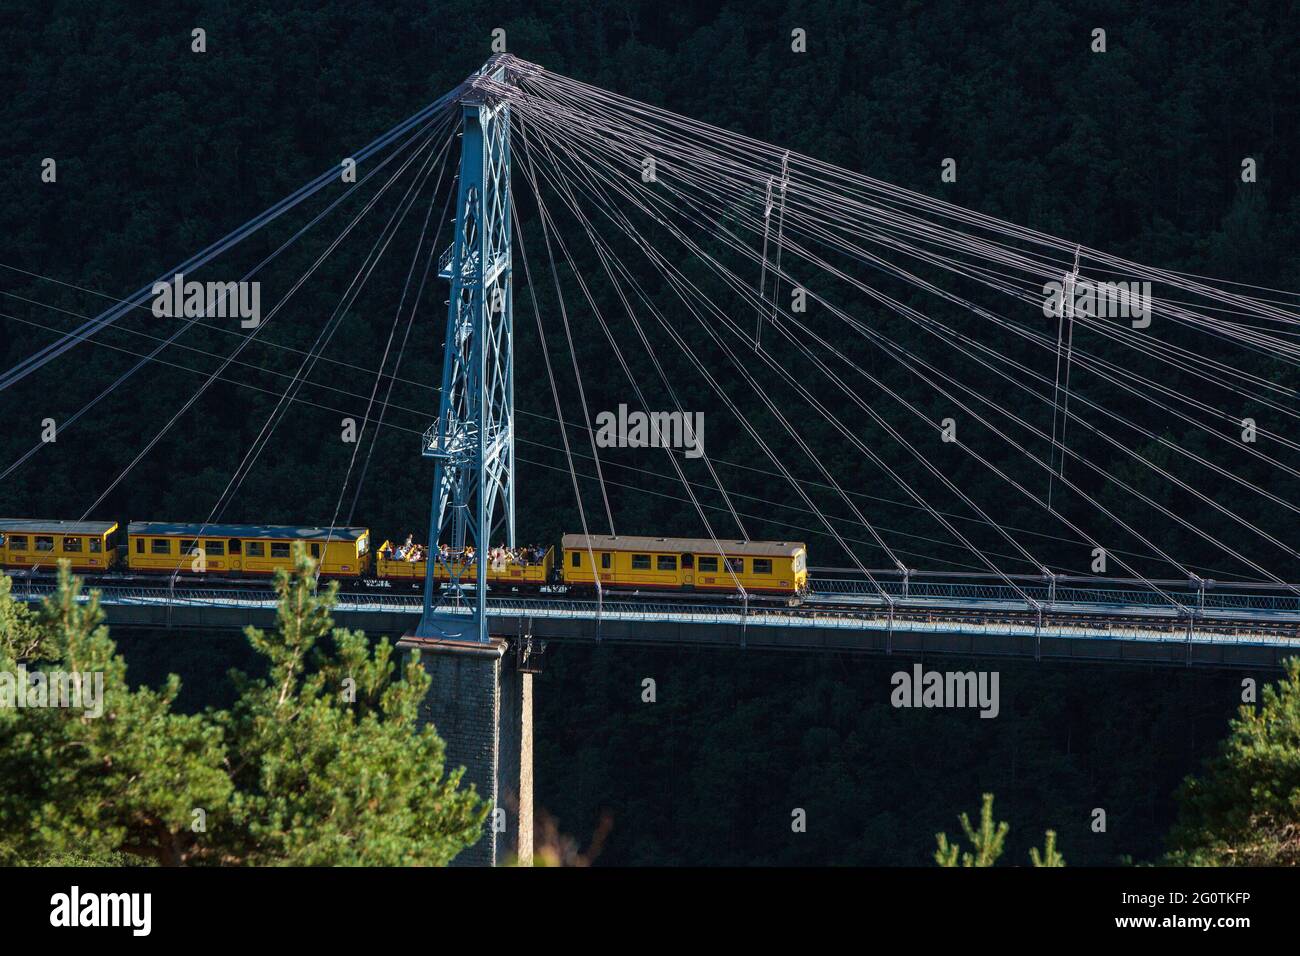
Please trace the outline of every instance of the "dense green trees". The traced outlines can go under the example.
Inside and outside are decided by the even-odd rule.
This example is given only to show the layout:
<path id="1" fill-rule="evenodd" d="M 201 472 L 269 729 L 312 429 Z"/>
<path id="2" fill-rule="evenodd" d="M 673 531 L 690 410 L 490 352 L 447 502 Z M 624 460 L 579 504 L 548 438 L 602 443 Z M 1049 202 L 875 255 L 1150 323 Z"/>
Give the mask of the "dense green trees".
<path id="1" fill-rule="evenodd" d="M 1188 778 L 1179 794 L 1181 813 L 1171 838 L 1170 862 L 1203 865 L 1300 865 L 1300 658 L 1289 659 L 1284 679 L 1264 687 L 1260 706 L 1244 703 L 1229 727 L 1229 734 L 1202 773 Z"/>
<path id="2" fill-rule="evenodd" d="M 168 3 L 142 19 L 135 4 L 55 2 L 1 11 L 0 261 L 0 301 L 0 368 L 14 363 L 248 218 L 447 89 L 487 58 L 492 29 L 505 28 L 509 51 L 559 72 L 945 200 L 1155 265 L 1287 290 L 1300 289 L 1300 195 L 1287 158 L 1300 154 L 1298 10 L 1279 0 L 1239 7 L 1205 0 L 1174 4 L 966 2 L 888 5 L 829 0 L 727 0 L 706 4 L 448 0 Z M 1172 792 L 1221 734 L 1236 680 L 1212 673 L 1006 664 L 1004 715 L 984 723 L 893 712 L 880 700 L 893 664 L 858 658 L 563 647 L 538 685 L 538 801 L 579 839 L 596 831 L 604 808 L 614 821 L 600 863 L 927 863 L 930 838 L 979 792 L 994 791 L 1011 821 L 1007 858 L 1025 859 L 1024 836 L 1055 825 L 1072 865 L 1157 858 L 1172 820 Z M 76 424 L 62 423 L 124 371 L 167 330 L 145 310 L 4 393 L 0 470 L 35 445 L 44 416 L 60 421 L 60 436 L 0 485 L 0 514 L 76 517 L 101 493 L 237 341 L 230 330 L 197 330 Z M 341 247 L 231 372 L 243 385 L 217 383 L 103 503 L 94 518 L 202 520 L 213 506 L 368 249 L 377 225 Z M 353 449 L 336 441 L 343 413 L 361 419 L 402 287 L 412 236 L 400 235 L 226 516 L 229 520 L 325 524 L 333 513 Z M 446 286 L 429 283 L 353 519 L 393 538 L 426 526 L 430 477 L 416 446 L 435 409 Z M 233 659 L 269 683 L 272 661 L 230 635 L 193 640 L 121 632 L 114 643 L 156 695 L 133 704 L 171 718 L 225 710 L 220 740 L 256 725 L 267 700 L 239 693 L 222 677 Z M 576 512 L 531 315 L 523 304 L 516 328 L 520 535 L 541 542 L 575 529 Z M 657 354 L 684 403 L 710 415 L 709 449 L 756 536 L 807 536 L 816 565 L 845 560 L 736 427 L 679 354 L 666 346 Z M 917 566 L 970 559 L 962 550 L 934 544 L 936 525 L 822 423 L 806 420 L 804 437 Z M 611 503 L 623 533 L 700 533 L 665 462 L 612 454 L 605 464 Z M 1047 562 L 1082 568 L 1078 545 L 1051 536 L 1038 512 L 954 455 L 942 462 L 965 492 L 991 508 Z M 574 309 L 576 347 L 593 412 L 627 400 L 630 387 L 588 314 Z M 937 418 L 943 404 L 878 350 L 839 332 L 836 346 Z M 336 233 L 322 229 L 288 252 L 265 287 L 274 301 Z M 298 727 L 250 742 L 249 760 L 292 786 L 292 769 L 278 763 Z M 876 309 L 862 309 L 864 319 L 930 360 L 942 346 Z M 211 741 L 181 721 L 169 761 L 204 763 Z M 906 483 L 925 489 L 922 472 L 883 434 L 866 435 Z M 1243 459 L 1227 466 L 1294 502 L 1300 485 Z M 756 415 L 766 438 L 798 476 L 819 480 L 778 427 Z M 304 220 L 296 218 L 220 264 L 234 269 L 270 252 Z M 1187 561 L 1213 569 L 1223 555 L 1188 535 L 1165 542 Z M 1169 502 L 1224 540 L 1241 544 L 1234 525 L 1198 506 Z M 1075 376 L 1079 393 L 1140 415 L 1103 383 Z M 573 243 L 599 301 L 613 301 L 589 250 Z M 247 811 L 279 818 L 316 808 L 260 798 Z M 660 704 L 641 707 L 633 690 L 647 673 L 660 678 Z M 1270 528 L 1278 521 L 1270 506 L 1241 502 L 1242 516 Z M 1131 467 L 1113 473 L 1164 500 L 1165 490 Z M 809 807 L 808 833 L 787 834 L 791 806 Z M 640 258 L 627 259 L 652 294 L 664 292 Z M 1247 187 L 1238 176 L 1244 155 L 1258 160 L 1259 180 Z M 1172 425 L 1158 408 L 1139 423 L 1164 436 Z M 42 158 L 58 159 L 58 184 L 39 182 Z M 958 159 L 958 182 L 940 184 L 939 161 Z M 1090 30 L 1107 28 L 1108 53 L 1089 52 Z M 808 30 L 808 53 L 790 53 L 793 26 Z M 519 215 L 535 250 L 535 216 L 524 198 Z M 193 27 L 207 29 L 208 53 L 189 52 Z M 1090 833 L 1090 810 L 1107 809 L 1108 831 Z M 1144 518 L 1123 508 L 1101 481 L 1103 499 L 1127 520 Z M 1027 398 L 999 387 L 1020 414 L 1032 415 Z M 556 315 L 555 295 L 538 282 L 544 315 Z M 328 726 L 341 715 L 316 704 L 308 712 Z M 632 349 L 627 356 L 646 384 L 647 357 Z M 1266 373 L 1284 387 L 1295 385 L 1293 369 Z M 226 774 L 227 786 L 245 793 L 250 777 Z M 567 383 L 565 417 L 582 420 Z M 1078 344 L 1122 360 L 1093 337 Z M 187 675 L 174 699 L 166 675 Z M 1162 385 L 1190 391 L 1176 371 Z M 882 557 L 860 533 L 871 566 Z M 516 304 L 530 301 L 517 273 Z"/>
<path id="3" fill-rule="evenodd" d="M 247 630 L 247 640 L 267 664 L 265 675 L 254 678 L 232 671 L 236 699 L 230 709 L 181 714 L 174 707 L 181 681 L 173 675 L 158 688 L 129 688 L 126 664 L 108 634 L 94 592 L 87 597 L 64 566 L 57 591 L 34 616 L 13 601 L 5 577 L 0 588 L 0 675 L 81 673 L 103 688 L 95 707 L 7 706 L 0 713 L 0 855 L 8 863 L 120 859 L 123 854 L 166 865 L 240 864 L 443 865 L 478 838 L 487 809 L 471 789 L 461 788 L 461 771 L 444 767 L 444 746 L 431 726 L 416 730 L 417 707 L 428 686 L 427 676 L 413 659 L 399 676 L 389 643 L 370 644 L 362 634 L 333 627 L 330 617 L 335 588 L 316 592 L 310 560 L 300 554 L 295 572 L 278 578 L 279 620 L 275 631 Z"/>

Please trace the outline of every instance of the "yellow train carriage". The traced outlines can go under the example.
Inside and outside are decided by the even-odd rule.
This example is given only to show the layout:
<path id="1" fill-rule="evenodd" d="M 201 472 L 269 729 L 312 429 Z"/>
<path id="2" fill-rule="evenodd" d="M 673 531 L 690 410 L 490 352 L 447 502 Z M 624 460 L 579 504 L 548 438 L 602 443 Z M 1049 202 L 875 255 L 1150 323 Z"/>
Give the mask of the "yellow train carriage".
<path id="1" fill-rule="evenodd" d="M 487 573 L 488 586 L 503 586 L 535 588 L 551 582 L 556 550 L 548 547 L 540 563 L 521 564 L 514 562 L 488 562 Z M 396 582 L 401 581 L 423 582 L 427 572 L 427 561 L 413 561 L 393 558 L 394 548 L 390 541 L 385 541 L 377 552 L 376 565 L 376 577 Z M 477 563 L 462 559 L 452 562 L 462 583 L 473 583 L 477 581 Z M 452 579 L 447 565 L 439 561 L 434 566 L 434 580 L 446 584 Z"/>
<path id="2" fill-rule="evenodd" d="M 293 568 L 293 543 L 302 541 L 309 556 L 318 562 L 319 572 L 322 577 L 358 577 L 369 569 L 369 531 L 365 528 L 322 528 L 291 526 L 222 524 L 210 525 L 156 522 L 131 522 L 128 527 L 128 566 L 132 571 L 243 576 L 273 575 L 277 570 Z"/>
<path id="3" fill-rule="evenodd" d="M 53 571 L 59 559 L 68 558 L 74 571 L 83 572 L 105 571 L 117 563 L 116 543 L 118 523 L 105 521 L 70 521 L 12 518 L 0 518 L 0 566 L 8 568 L 37 568 Z"/>
<path id="4" fill-rule="evenodd" d="M 566 534 L 562 542 L 563 581 L 570 585 L 593 586 L 597 573 L 602 587 L 648 589 L 736 592 L 738 583 L 748 592 L 792 595 L 806 592 L 808 578 L 806 548 L 803 542 L 745 541 L 655 537 Z"/>

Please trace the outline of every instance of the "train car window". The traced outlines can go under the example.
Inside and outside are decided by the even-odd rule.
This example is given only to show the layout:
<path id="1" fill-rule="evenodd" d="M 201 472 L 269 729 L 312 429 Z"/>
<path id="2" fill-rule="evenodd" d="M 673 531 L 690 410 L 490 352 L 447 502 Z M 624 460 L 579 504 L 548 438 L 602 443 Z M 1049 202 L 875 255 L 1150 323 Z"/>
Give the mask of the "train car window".
<path id="1" fill-rule="evenodd" d="M 62 550 L 67 553 L 80 553 L 82 550 L 82 543 L 80 537 L 64 537 L 63 542 Z"/>
<path id="2" fill-rule="evenodd" d="M 601 554 L 601 563 L 602 569 L 607 570 L 611 568 L 611 554 L 607 552 Z"/>
<path id="3" fill-rule="evenodd" d="M 230 539 L 228 542 L 228 550 L 231 555 L 236 555 L 241 553 L 241 541 L 238 539 Z"/>
<path id="4" fill-rule="evenodd" d="M 733 573 L 740 574 L 744 573 L 744 558 L 733 558 L 729 557 L 724 560 L 726 560 L 726 566 L 728 571 Z"/>
<path id="5" fill-rule="evenodd" d="M 769 559 L 760 559 L 756 558 L 753 562 L 753 574 L 772 574 L 772 561 Z"/>
<path id="6" fill-rule="evenodd" d="M 290 557 L 290 544 L 287 542 L 272 542 L 270 548 L 270 553 L 272 558 L 286 558 Z"/>
<path id="7" fill-rule="evenodd" d="M 317 543 L 311 543 L 310 548 L 311 556 L 314 558 L 320 558 L 320 545 Z"/>
<path id="8" fill-rule="evenodd" d="M 135 540 L 136 549 L 136 553 L 141 554 L 145 552 L 144 542 L 144 538 L 136 537 Z"/>
<path id="9" fill-rule="evenodd" d="M 265 553 L 264 544 L 258 541 L 250 541 L 246 543 L 245 550 L 246 555 L 250 557 L 263 557 Z"/>
<path id="10" fill-rule="evenodd" d="M 699 571 L 703 573 L 716 573 L 718 570 L 718 558 L 711 556 L 700 556 L 699 561 Z"/>
<path id="11" fill-rule="evenodd" d="M 225 552 L 224 542 L 215 540 L 205 540 L 205 544 L 206 554 L 210 556 L 224 556 Z"/>
<path id="12" fill-rule="evenodd" d="M 633 570 L 651 570 L 651 560 L 650 555 L 646 554 L 632 554 L 631 565 Z"/>
<path id="13" fill-rule="evenodd" d="M 657 555 L 657 570 L 662 571 L 677 571 L 677 557 L 673 555 Z"/>
<path id="14" fill-rule="evenodd" d="M 9 538 L 9 545 L 11 550 L 18 551 L 26 551 L 28 544 L 26 535 L 11 535 Z"/>
<path id="15" fill-rule="evenodd" d="M 181 554 L 195 554 L 198 543 L 195 539 L 181 539 L 179 545 Z"/>
<path id="16" fill-rule="evenodd" d="M 798 573 L 805 570 L 806 562 L 806 555 L 801 553 L 793 559 L 792 568 L 793 572 Z"/>
<path id="17" fill-rule="evenodd" d="M 53 537 L 49 536 L 35 536 L 35 550 L 39 552 L 52 552 L 54 549 L 54 544 Z"/>
<path id="18" fill-rule="evenodd" d="M 163 538 L 156 538 L 151 540 L 151 553 L 169 555 L 171 554 L 171 543 L 169 539 Z"/>
<path id="19" fill-rule="evenodd" d="M 571 567 L 581 567 L 581 552 L 573 551 L 571 554 Z"/>
<path id="20" fill-rule="evenodd" d="M 89 552 L 94 554 L 101 553 L 103 549 L 103 542 L 98 538 L 91 538 L 89 541 Z"/>
<path id="21" fill-rule="evenodd" d="M 681 557 L 681 565 L 683 569 L 694 569 L 694 554 L 683 554 Z"/>

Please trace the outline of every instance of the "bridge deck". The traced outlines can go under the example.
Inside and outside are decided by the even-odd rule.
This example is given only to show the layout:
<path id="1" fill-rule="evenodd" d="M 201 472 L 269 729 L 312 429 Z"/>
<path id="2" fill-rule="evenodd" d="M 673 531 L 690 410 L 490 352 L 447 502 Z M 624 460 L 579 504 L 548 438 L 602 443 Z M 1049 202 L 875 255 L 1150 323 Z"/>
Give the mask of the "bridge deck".
<path id="1" fill-rule="evenodd" d="M 491 632 L 509 637 L 527 633 L 542 640 L 921 654 L 943 653 L 982 656 L 1272 668 L 1300 650 L 1300 611 L 1208 606 L 1191 617 L 1174 608 L 1144 602 L 1058 601 L 1040 617 L 1028 605 L 1001 597 L 961 598 L 914 597 L 895 601 L 892 616 L 877 595 L 815 595 L 802 607 L 719 605 L 688 605 L 663 601 L 581 601 L 552 597 L 500 597 L 489 600 Z M 274 625 L 276 600 L 268 592 L 226 589 L 102 587 L 101 602 L 111 624 L 126 627 L 216 629 Z M 419 596 L 379 592 L 341 594 L 333 616 L 340 625 L 376 634 L 401 635 L 412 631 L 422 608 Z M 35 601 L 52 589 L 49 584 L 16 585 L 15 596 Z"/>

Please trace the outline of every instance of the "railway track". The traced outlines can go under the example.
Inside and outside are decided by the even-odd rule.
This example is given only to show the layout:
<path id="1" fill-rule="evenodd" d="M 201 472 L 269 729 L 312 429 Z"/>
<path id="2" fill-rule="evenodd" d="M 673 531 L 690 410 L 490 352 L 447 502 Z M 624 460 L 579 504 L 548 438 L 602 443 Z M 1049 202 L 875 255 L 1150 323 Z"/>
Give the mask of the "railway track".
<path id="1" fill-rule="evenodd" d="M 491 604 L 503 611 L 543 610 L 547 604 L 579 613 L 602 607 L 605 611 L 670 615 L 675 612 L 715 612 L 759 618 L 774 615 L 847 622 L 855 619 L 878 626 L 892 621 L 985 626 L 1076 628 L 1098 632 L 1140 629 L 1171 634 L 1221 635 L 1239 640 L 1254 637 L 1300 641 L 1300 612 L 1233 608 L 1197 608 L 1101 603 L 1091 608 L 1076 601 L 1038 609 L 1001 600 L 967 600 L 921 597 L 893 600 L 892 607 L 880 596 L 813 593 L 794 604 L 778 599 L 743 601 L 706 595 L 624 592 L 606 594 L 603 604 L 567 588 L 555 587 L 492 595 Z M 104 574 L 85 577 L 87 587 L 100 589 L 107 601 L 126 602 L 220 604 L 226 594 L 233 603 L 274 599 L 266 580 L 210 579 L 184 575 L 173 584 L 167 576 Z M 380 587 L 372 580 L 356 580 L 339 592 L 340 608 L 382 607 L 416 613 L 423 602 L 417 589 Z M 15 574 L 14 596 L 35 600 L 54 590 L 54 576 Z"/>

